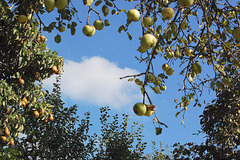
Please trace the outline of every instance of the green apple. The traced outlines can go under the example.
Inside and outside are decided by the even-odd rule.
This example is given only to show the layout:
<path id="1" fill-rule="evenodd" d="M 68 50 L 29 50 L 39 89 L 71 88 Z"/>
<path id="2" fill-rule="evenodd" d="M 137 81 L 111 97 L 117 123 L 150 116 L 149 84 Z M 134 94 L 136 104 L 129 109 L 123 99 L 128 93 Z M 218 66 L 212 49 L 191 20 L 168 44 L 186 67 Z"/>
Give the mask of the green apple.
<path id="1" fill-rule="evenodd" d="M 65 31 L 65 27 L 62 25 L 60 25 L 59 30 L 60 32 L 64 32 Z"/>
<path id="2" fill-rule="evenodd" d="M 165 63 L 165 64 L 162 65 L 162 69 L 165 71 L 166 71 L 171 67 L 169 65 Z"/>
<path id="3" fill-rule="evenodd" d="M 145 47 L 139 46 L 139 48 L 137 50 L 141 53 L 143 53 L 147 51 L 148 49 L 143 48 Z"/>
<path id="4" fill-rule="evenodd" d="M 188 23 L 186 22 L 182 22 L 180 26 L 182 30 L 183 29 L 184 30 L 188 28 Z"/>
<path id="5" fill-rule="evenodd" d="M 232 33 L 233 37 L 239 41 L 240 41 L 240 27 L 236 28 L 232 31 Z"/>
<path id="6" fill-rule="evenodd" d="M 174 17 L 175 13 L 175 12 L 172 8 L 168 7 L 167 7 L 162 10 L 162 14 L 163 18 L 161 19 L 165 20 L 168 20 Z"/>
<path id="7" fill-rule="evenodd" d="M 93 0 L 83 0 L 83 4 L 87 6 L 89 6 L 95 1 Z"/>
<path id="8" fill-rule="evenodd" d="M 149 49 L 155 46 L 157 42 L 156 37 L 149 33 L 145 34 L 141 39 L 141 46 L 146 49 Z"/>
<path id="9" fill-rule="evenodd" d="M 56 7 L 60 10 L 65 8 L 68 4 L 68 0 L 57 0 L 56 3 Z"/>
<path id="10" fill-rule="evenodd" d="M 167 89 L 166 85 L 162 85 L 161 87 L 160 85 L 160 90 L 165 91 Z"/>
<path id="11" fill-rule="evenodd" d="M 153 19 L 150 17 L 144 17 L 143 22 L 144 27 L 147 27 L 145 28 L 152 26 L 154 23 Z"/>
<path id="12" fill-rule="evenodd" d="M 188 49 L 185 50 L 185 55 L 189 57 L 194 56 L 193 54 L 193 50 L 188 48 Z"/>
<path id="13" fill-rule="evenodd" d="M 169 76 L 174 74 L 174 69 L 173 68 L 169 68 L 166 72 L 167 76 L 168 74 Z"/>
<path id="14" fill-rule="evenodd" d="M 189 7 L 193 5 L 194 4 L 194 0 L 178 0 L 178 4 L 182 7 Z"/>
<path id="15" fill-rule="evenodd" d="M 98 20 L 94 21 L 94 22 L 93 26 L 98 30 L 102 30 L 104 27 L 104 23 L 102 21 Z"/>
<path id="16" fill-rule="evenodd" d="M 44 3 L 46 7 L 46 9 L 48 12 L 52 11 L 55 7 L 55 0 L 44 0 Z"/>
<path id="17" fill-rule="evenodd" d="M 95 33 L 95 27 L 90 25 L 85 25 L 82 30 L 82 31 L 84 34 L 85 35 L 89 37 L 93 36 Z"/>
<path id="18" fill-rule="evenodd" d="M 147 111 L 147 108 L 145 104 L 138 102 L 140 103 L 136 103 L 133 108 L 134 113 L 139 116 L 143 116 Z"/>
<path id="19" fill-rule="evenodd" d="M 174 52 L 170 51 L 169 52 L 168 51 L 166 55 L 167 57 L 168 58 L 173 58 L 174 56 Z"/>
<path id="20" fill-rule="evenodd" d="M 17 19 L 20 23 L 26 23 L 27 21 L 27 17 L 24 15 L 19 15 Z"/>
<path id="21" fill-rule="evenodd" d="M 128 20 L 136 22 L 139 20 L 140 20 L 140 12 L 136 9 L 132 9 L 130 10 L 129 10 L 127 14 Z"/>

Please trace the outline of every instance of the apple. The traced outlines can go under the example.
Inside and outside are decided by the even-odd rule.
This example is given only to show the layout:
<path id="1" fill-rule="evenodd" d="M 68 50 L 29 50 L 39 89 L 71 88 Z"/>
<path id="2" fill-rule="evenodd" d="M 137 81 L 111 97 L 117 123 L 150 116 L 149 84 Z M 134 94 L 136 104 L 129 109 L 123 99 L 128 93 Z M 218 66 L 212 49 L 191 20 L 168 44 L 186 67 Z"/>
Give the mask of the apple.
<path id="1" fill-rule="evenodd" d="M 14 141 L 11 137 L 10 142 L 11 143 L 9 144 L 14 145 Z"/>
<path id="2" fill-rule="evenodd" d="M 182 30 L 183 29 L 184 30 L 188 28 L 188 23 L 186 22 L 182 22 L 180 26 Z"/>
<path id="3" fill-rule="evenodd" d="M 24 97 L 23 96 L 22 103 L 23 101 L 26 105 L 28 103 L 27 99 Z"/>
<path id="4" fill-rule="evenodd" d="M 10 131 L 9 131 L 8 127 L 5 127 L 4 132 L 5 130 L 5 135 L 8 136 L 10 135 Z"/>
<path id="5" fill-rule="evenodd" d="M 27 16 L 23 15 L 19 15 L 17 19 L 20 23 L 26 23 L 27 21 Z"/>
<path id="6" fill-rule="evenodd" d="M 150 17 L 144 17 L 143 22 L 144 27 L 147 27 L 145 28 L 152 26 L 154 23 L 153 19 Z"/>
<path id="7" fill-rule="evenodd" d="M 166 71 L 171 67 L 169 65 L 165 63 L 165 64 L 162 65 L 162 69 L 165 71 Z"/>
<path id="8" fill-rule="evenodd" d="M 5 136 L 1 136 L 1 139 L 3 142 L 7 140 L 7 137 Z"/>
<path id="9" fill-rule="evenodd" d="M 89 6 L 95 1 L 93 0 L 83 0 L 83 4 L 87 6 Z"/>
<path id="10" fill-rule="evenodd" d="M 24 85 L 25 82 L 24 81 L 22 78 L 19 78 L 19 83 L 22 85 Z"/>
<path id="11" fill-rule="evenodd" d="M 162 10 L 162 14 L 163 18 L 161 19 L 165 20 L 168 20 L 174 17 L 175 13 L 175 12 L 172 8 L 168 7 L 167 7 Z"/>
<path id="12" fill-rule="evenodd" d="M 68 0 L 57 0 L 56 3 L 56 7 L 60 10 L 65 8 L 68 4 Z"/>
<path id="13" fill-rule="evenodd" d="M 132 9 L 130 10 L 129 10 L 127 14 L 128 20 L 136 22 L 139 20 L 140 20 L 140 12 L 136 9 Z"/>
<path id="14" fill-rule="evenodd" d="M 232 31 L 232 33 L 233 37 L 237 40 L 240 41 L 240 27 L 236 28 Z"/>
<path id="15" fill-rule="evenodd" d="M 147 111 L 147 108 L 145 104 L 138 102 L 140 103 L 136 103 L 133 108 L 134 113 L 139 116 L 140 116 L 144 115 Z"/>
<path id="16" fill-rule="evenodd" d="M 35 110 L 33 113 L 35 118 L 38 118 L 39 116 L 39 112 Z"/>
<path id="17" fill-rule="evenodd" d="M 46 38 L 45 36 L 41 35 L 40 37 L 40 41 L 43 42 L 45 42 Z"/>
<path id="18" fill-rule="evenodd" d="M 55 8 L 55 0 L 44 0 L 44 5 L 45 3 L 46 9 L 49 13 L 50 12 Z"/>
<path id="19" fill-rule="evenodd" d="M 98 30 L 102 30 L 104 27 L 104 23 L 102 21 L 98 20 L 94 21 L 94 22 L 93 26 Z"/>
<path id="20" fill-rule="evenodd" d="M 137 50 L 141 53 L 143 53 L 147 51 L 148 49 L 143 48 L 145 47 L 139 46 L 139 48 Z"/>
<path id="21" fill-rule="evenodd" d="M 185 55 L 189 57 L 193 56 L 193 50 L 188 48 L 188 49 L 185 50 Z"/>
<path id="22" fill-rule="evenodd" d="M 194 0 L 178 0 L 178 4 L 182 7 L 189 7 L 193 5 L 194 4 Z"/>
<path id="23" fill-rule="evenodd" d="M 150 48 L 155 46 L 157 42 L 156 37 L 149 33 L 145 34 L 141 39 L 141 46 L 146 49 L 150 49 Z"/>
<path id="24" fill-rule="evenodd" d="M 95 27 L 90 25 L 85 25 L 82 30 L 83 34 L 89 37 L 93 36 L 95 33 Z"/>
<path id="25" fill-rule="evenodd" d="M 174 56 L 174 52 L 170 51 L 169 52 L 168 51 L 166 55 L 167 57 L 168 58 L 173 58 Z"/>
<path id="26" fill-rule="evenodd" d="M 59 26 L 59 31 L 62 32 L 66 31 L 65 30 L 65 27 L 62 25 Z"/>
<path id="27" fill-rule="evenodd" d="M 169 76 L 174 74 L 174 69 L 173 68 L 169 68 L 166 72 L 167 76 L 168 74 Z"/>
<path id="28" fill-rule="evenodd" d="M 167 87 L 165 86 L 167 85 L 162 85 L 161 87 L 160 85 L 160 90 L 165 91 Z"/>
<path id="29" fill-rule="evenodd" d="M 55 73 L 59 72 L 58 71 L 57 66 L 55 65 L 50 69 Z"/>
<path id="30" fill-rule="evenodd" d="M 153 105 L 146 105 L 147 109 L 146 113 L 143 115 L 148 116 L 150 116 L 154 114 L 155 110 L 155 106 Z"/>

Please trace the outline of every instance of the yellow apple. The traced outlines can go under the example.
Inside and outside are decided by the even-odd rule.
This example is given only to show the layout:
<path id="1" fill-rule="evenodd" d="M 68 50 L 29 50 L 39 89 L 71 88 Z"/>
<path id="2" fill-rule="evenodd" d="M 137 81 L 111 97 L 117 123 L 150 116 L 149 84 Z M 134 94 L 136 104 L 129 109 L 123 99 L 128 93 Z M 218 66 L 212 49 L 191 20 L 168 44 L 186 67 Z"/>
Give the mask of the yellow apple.
<path id="1" fill-rule="evenodd" d="M 166 72 L 167 76 L 168 74 L 169 76 L 174 74 L 174 69 L 173 68 L 169 68 Z"/>
<path id="2" fill-rule="evenodd" d="M 165 20 L 168 20 L 174 17 L 175 13 L 175 12 L 172 8 L 168 7 L 167 7 L 162 10 L 162 14 L 163 18 L 161 19 Z"/>
<path id="3" fill-rule="evenodd" d="M 146 113 L 147 109 L 146 105 L 142 103 L 138 102 L 140 103 L 136 103 L 133 108 L 134 113 L 139 116 L 142 116 Z"/>
<path id="4" fill-rule="evenodd" d="M 143 22 L 144 27 L 147 27 L 145 28 L 152 26 L 154 22 L 152 18 L 150 17 L 144 17 Z"/>
<path id="5" fill-rule="evenodd" d="M 83 0 L 84 5 L 89 6 L 93 3 L 94 0 Z"/>
<path id="6" fill-rule="evenodd" d="M 194 0 L 178 0 L 178 4 L 182 7 L 189 7 L 193 5 L 194 4 Z"/>
<path id="7" fill-rule="evenodd" d="M 188 23 L 186 22 L 182 22 L 180 26 L 182 30 L 183 29 L 184 30 L 188 28 Z"/>
<path id="8" fill-rule="evenodd" d="M 193 56 L 193 50 L 188 48 L 188 49 L 185 50 L 185 55 L 189 57 Z"/>
<path id="9" fill-rule="evenodd" d="M 82 30 L 82 31 L 84 34 L 85 35 L 89 37 L 93 36 L 95 33 L 95 27 L 94 26 L 86 25 L 85 25 Z"/>
<path id="10" fill-rule="evenodd" d="M 236 28 L 232 31 L 232 33 L 233 37 L 239 41 L 240 41 L 240 27 Z"/>
<path id="11" fill-rule="evenodd" d="M 174 56 L 174 52 L 170 51 L 169 52 L 168 51 L 166 55 L 167 57 L 168 58 L 173 58 Z"/>
<path id="12" fill-rule="evenodd" d="M 141 46 L 146 49 L 149 49 L 155 46 L 157 42 L 156 37 L 149 33 L 145 34 L 141 39 Z"/>
<path id="13" fill-rule="evenodd" d="M 96 29 L 98 30 L 102 30 L 104 27 L 104 23 L 102 21 L 98 20 L 94 21 L 94 24 L 93 24 Z"/>
<path id="14" fill-rule="evenodd" d="M 155 106 L 150 104 L 148 105 L 146 105 L 147 110 L 145 114 L 143 115 L 147 116 L 150 116 L 154 114 L 155 110 Z"/>
<path id="15" fill-rule="evenodd" d="M 162 65 L 162 69 L 165 71 L 166 71 L 171 67 L 169 65 L 165 63 L 165 64 Z"/>
<path id="16" fill-rule="evenodd" d="M 44 0 L 44 3 L 46 7 L 46 9 L 48 12 L 52 11 L 55 7 L 55 0 Z"/>
<path id="17" fill-rule="evenodd" d="M 167 87 L 165 86 L 167 85 L 162 85 L 161 87 L 160 85 L 160 90 L 165 91 Z"/>
<path id="18" fill-rule="evenodd" d="M 140 12 L 136 9 L 133 9 L 129 10 L 127 14 L 128 20 L 136 22 L 140 19 Z"/>
<path id="19" fill-rule="evenodd" d="M 68 0 L 57 0 L 56 3 L 56 7 L 60 10 L 65 8 L 68 4 Z"/>

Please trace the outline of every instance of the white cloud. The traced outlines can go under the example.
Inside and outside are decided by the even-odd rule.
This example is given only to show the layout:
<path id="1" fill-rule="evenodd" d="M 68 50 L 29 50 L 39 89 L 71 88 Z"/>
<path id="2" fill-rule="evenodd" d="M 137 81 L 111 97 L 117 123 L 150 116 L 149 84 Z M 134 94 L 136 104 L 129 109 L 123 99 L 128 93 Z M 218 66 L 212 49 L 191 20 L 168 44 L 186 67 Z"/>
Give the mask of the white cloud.
<path id="1" fill-rule="evenodd" d="M 75 101 L 81 102 L 82 101 L 92 104 L 100 106 L 109 106 L 117 108 L 131 104 L 137 100 L 141 97 L 138 86 L 132 82 L 128 82 L 127 79 L 120 80 L 119 78 L 127 75 L 139 73 L 137 71 L 129 68 L 119 68 L 116 64 L 111 62 L 104 58 L 95 56 L 90 58 L 83 58 L 81 62 L 76 62 L 68 60 L 65 60 L 64 71 L 61 80 L 62 95 L 66 96 Z M 44 85 L 49 88 L 55 80 L 55 78 L 51 78 L 44 81 Z"/>

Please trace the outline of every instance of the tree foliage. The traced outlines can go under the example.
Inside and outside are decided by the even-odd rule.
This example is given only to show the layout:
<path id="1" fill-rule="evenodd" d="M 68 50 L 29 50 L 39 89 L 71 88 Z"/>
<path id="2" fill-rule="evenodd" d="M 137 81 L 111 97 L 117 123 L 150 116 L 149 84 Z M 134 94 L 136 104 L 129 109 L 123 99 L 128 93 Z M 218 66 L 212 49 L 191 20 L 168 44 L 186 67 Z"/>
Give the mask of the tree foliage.
<path id="1" fill-rule="evenodd" d="M 53 104 L 51 115 L 54 119 L 47 122 L 41 122 L 46 120 L 34 119 L 27 119 L 24 125 L 23 135 L 18 140 L 14 148 L 10 148 L 7 150 L 2 150 L 5 155 L 13 156 L 13 158 L 22 159 L 96 159 L 138 159 L 143 157 L 146 143 L 141 140 L 143 136 L 142 131 L 143 126 L 140 126 L 137 122 L 130 126 L 128 123 L 128 115 L 122 115 L 122 119 L 121 121 L 118 115 L 111 117 L 109 113 L 109 107 L 103 107 L 99 110 L 101 114 L 100 118 L 101 126 L 101 131 L 90 135 L 90 130 L 92 125 L 90 122 L 90 113 L 88 112 L 84 114 L 84 118 L 80 118 L 77 114 L 78 106 L 74 105 L 70 107 L 65 107 L 65 105 L 61 98 L 61 91 L 59 82 L 59 78 L 56 84 L 54 83 L 53 93 L 48 93 L 47 91 L 46 98 L 47 102 Z M 21 152 L 17 154 L 10 153 L 11 149 Z"/>
<path id="2" fill-rule="evenodd" d="M 130 40 L 137 40 L 132 37 L 130 28 L 135 27 L 140 23 L 142 33 L 138 36 L 139 46 L 136 60 L 145 65 L 146 69 L 139 74 L 126 76 L 121 78 L 128 78 L 139 86 L 143 96 L 143 103 L 153 105 L 149 91 L 153 91 L 157 94 L 161 94 L 166 88 L 165 83 L 172 74 L 182 74 L 182 79 L 177 81 L 182 86 L 178 90 L 184 92 L 180 100 L 175 99 L 177 111 L 176 116 L 186 113 L 188 105 L 203 106 L 199 99 L 203 92 L 204 86 L 217 93 L 217 98 L 214 104 L 206 107 L 201 119 L 202 131 L 208 135 L 213 147 L 221 146 L 224 154 L 230 154 L 224 148 L 238 144 L 237 137 L 239 131 L 231 128 L 232 124 L 237 126 L 234 128 L 239 128 L 237 110 L 235 106 L 239 106 L 239 93 L 233 88 L 238 88 L 239 71 L 240 67 L 239 53 L 240 29 L 239 23 L 240 7 L 239 2 L 226 0 L 189 0 L 185 2 L 178 0 L 126 0 L 122 2 L 110 0 L 83 0 L 82 5 L 88 6 L 88 16 L 84 18 L 75 5 L 76 1 L 62 0 L 51 1 L 47 0 L 6 0 L 0 2 L 0 48 L 0 98 L 1 114 L 0 123 L 1 147 L 13 144 L 14 139 L 23 131 L 25 122 L 32 120 L 32 123 L 50 121 L 53 102 L 46 100 L 46 92 L 42 90 L 41 85 L 35 82 L 49 77 L 54 73 L 58 74 L 62 72 L 63 59 L 57 56 L 57 52 L 51 52 L 46 46 L 45 42 L 46 38 L 39 33 L 43 31 L 51 32 L 55 29 L 62 33 L 67 26 L 73 36 L 76 32 L 76 26 L 83 22 L 79 19 L 86 18 L 86 25 L 82 26 L 85 35 L 91 37 L 100 26 L 89 24 L 92 17 L 90 13 L 95 13 L 100 21 L 104 22 L 104 26 L 110 26 L 109 15 L 115 16 L 122 14 L 126 16 L 126 23 L 119 26 L 118 32 L 126 32 Z M 42 14 L 58 13 L 56 18 L 51 20 L 50 24 L 45 24 Z M 159 121 L 156 114 L 153 122 L 157 122 L 156 133 L 160 134 L 162 130 L 161 126 L 166 124 Z M 58 32 L 54 39 L 56 43 L 61 43 L 61 36 Z M 124 4 L 128 4 L 133 10 L 126 10 Z M 163 70 L 159 70 L 159 66 L 164 65 Z M 107 125 L 102 131 L 106 133 Z M 136 15 L 131 15 L 130 11 L 136 13 Z M 218 141 L 223 137 L 225 141 Z M 220 116 L 219 111 L 225 115 Z M 235 149 L 230 147 L 230 152 Z M 209 147 L 208 143 L 203 147 Z M 230 107 L 219 107 L 221 106 L 232 106 Z M 180 73 L 179 71 L 175 68 L 180 68 Z M 204 149 L 203 154 L 207 154 Z"/>

